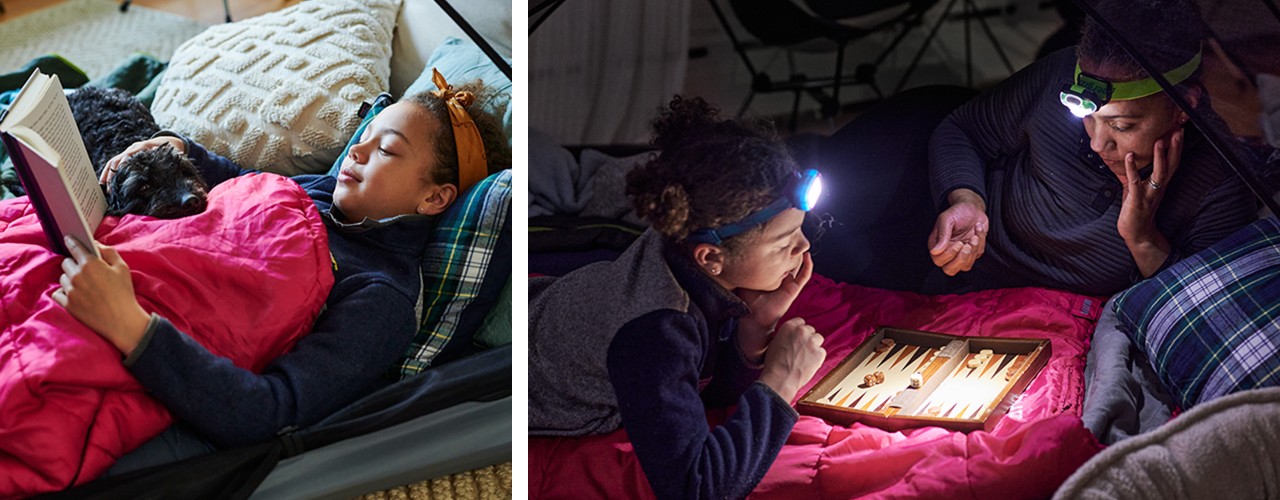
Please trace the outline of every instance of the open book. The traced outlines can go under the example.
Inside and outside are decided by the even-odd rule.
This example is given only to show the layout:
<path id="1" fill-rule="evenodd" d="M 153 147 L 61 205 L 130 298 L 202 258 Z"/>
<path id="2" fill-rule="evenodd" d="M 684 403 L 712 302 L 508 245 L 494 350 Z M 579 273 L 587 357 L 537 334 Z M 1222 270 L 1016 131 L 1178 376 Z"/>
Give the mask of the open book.
<path id="1" fill-rule="evenodd" d="M 12 158 L 16 170 L 54 250 L 63 255 L 70 255 L 63 241 L 63 235 L 71 235 L 93 254 L 98 255 L 93 236 L 106 211 L 106 202 L 58 77 L 45 75 L 37 69 L 23 86 L 7 113 L 0 117 L 0 138 Z"/>

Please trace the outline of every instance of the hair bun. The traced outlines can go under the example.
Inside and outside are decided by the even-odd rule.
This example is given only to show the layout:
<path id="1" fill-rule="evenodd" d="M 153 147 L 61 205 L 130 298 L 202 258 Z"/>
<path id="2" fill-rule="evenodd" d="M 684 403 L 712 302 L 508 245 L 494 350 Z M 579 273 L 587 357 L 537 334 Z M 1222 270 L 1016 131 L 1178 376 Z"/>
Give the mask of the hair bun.
<path id="1" fill-rule="evenodd" d="M 671 241 L 682 241 L 693 231 L 738 220 L 766 205 L 777 196 L 783 185 L 795 173 L 796 167 L 785 146 L 770 129 L 751 122 L 718 119 L 718 109 L 699 98 L 683 98 L 677 95 L 652 123 L 655 135 L 653 143 L 659 150 L 643 165 L 632 169 L 627 175 L 626 194 L 631 197 L 636 214 Z"/>
<path id="2" fill-rule="evenodd" d="M 682 185 L 674 183 L 664 183 L 661 178 L 645 166 L 634 169 L 627 175 L 627 194 L 632 197 L 633 206 L 638 216 L 647 221 L 657 230 L 666 236 L 675 239 L 683 238 L 688 232 L 686 225 L 689 218 L 690 207 L 689 194 Z"/>

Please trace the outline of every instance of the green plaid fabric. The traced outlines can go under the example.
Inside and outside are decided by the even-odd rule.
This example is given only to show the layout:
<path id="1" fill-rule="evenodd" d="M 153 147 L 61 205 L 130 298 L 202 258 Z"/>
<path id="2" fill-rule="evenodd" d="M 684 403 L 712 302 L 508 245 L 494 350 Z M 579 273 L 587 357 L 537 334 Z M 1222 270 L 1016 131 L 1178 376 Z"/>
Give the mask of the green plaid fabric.
<path id="1" fill-rule="evenodd" d="M 1211 247 L 1134 286 L 1116 297 L 1115 308 L 1122 327 L 1146 353 L 1160 378 L 1184 409 L 1236 391 L 1276 385 L 1280 378 L 1280 223 L 1273 217 L 1255 222 Z"/>
<path id="2" fill-rule="evenodd" d="M 486 311 L 468 311 L 473 304 L 491 304 L 497 297 L 480 297 L 481 289 L 490 274 L 501 272 L 499 264 L 505 264 L 505 275 L 495 277 L 504 283 L 510 273 L 510 262 L 496 263 L 493 259 L 511 213 L 511 170 L 504 170 L 485 179 L 471 189 L 441 216 L 422 260 L 423 280 L 421 326 L 399 367 L 400 378 L 411 377 L 426 369 L 449 343 L 465 336 L 468 343 L 482 321 Z M 499 282 L 495 292 L 501 289 Z"/>

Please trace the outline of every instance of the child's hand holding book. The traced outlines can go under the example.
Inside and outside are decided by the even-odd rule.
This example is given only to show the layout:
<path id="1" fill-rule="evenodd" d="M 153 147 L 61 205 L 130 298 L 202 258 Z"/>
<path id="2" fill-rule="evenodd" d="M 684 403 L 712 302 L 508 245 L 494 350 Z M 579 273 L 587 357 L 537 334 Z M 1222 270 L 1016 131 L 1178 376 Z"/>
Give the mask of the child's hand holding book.
<path id="1" fill-rule="evenodd" d="M 92 254 L 72 236 L 66 236 L 64 243 L 73 255 L 62 262 L 63 273 L 60 279 L 60 287 L 53 292 L 52 298 L 80 321 L 110 342 L 127 357 L 136 348 L 144 336 L 151 317 L 136 300 L 128 265 L 112 247 L 95 243 L 102 258 Z"/>

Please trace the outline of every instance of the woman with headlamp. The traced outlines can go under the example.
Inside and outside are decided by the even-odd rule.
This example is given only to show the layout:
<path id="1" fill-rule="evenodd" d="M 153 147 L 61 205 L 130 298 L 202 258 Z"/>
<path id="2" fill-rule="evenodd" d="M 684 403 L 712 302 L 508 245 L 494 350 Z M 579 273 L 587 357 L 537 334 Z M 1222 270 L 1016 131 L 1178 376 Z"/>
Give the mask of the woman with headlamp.
<path id="1" fill-rule="evenodd" d="M 529 431 L 531 435 L 576 436 L 610 433 L 623 427 L 654 493 L 660 498 L 741 498 L 751 492 L 776 457 L 798 417 L 790 402 L 825 359 L 821 336 L 801 318 L 778 322 L 812 275 L 809 244 L 801 230 L 802 221 L 820 194 L 821 182 L 815 171 L 801 174 L 783 144 L 772 133 L 742 123 L 717 119 L 715 110 L 700 99 L 675 99 L 654 125 L 658 154 L 627 176 L 627 191 L 639 215 L 652 226 L 615 261 L 589 265 L 559 278 L 536 278 L 529 282 Z M 707 407 L 737 406 L 721 425 L 708 429 Z"/>
<path id="2" fill-rule="evenodd" d="M 1023 286 L 1043 286 L 1093 294 L 1113 294 L 1232 233 L 1255 218 L 1255 204 L 1246 186 L 1216 155 L 1160 85 L 1090 18 L 1077 48 L 1053 53 L 958 109 L 936 128 L 930 144 L 930 186 L 941 211 L 928 240 L 932 263 L 953 279 L 944 279 L 943 289 L 962 290 Z M 1194 108 L 1207 110 L 1208 97 L 1200 84 L 1201 38 L 1193 5 L 1145 0 L 1111 6 L 1117 22 L 1140 22 L 1144 53 Z"/>

